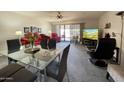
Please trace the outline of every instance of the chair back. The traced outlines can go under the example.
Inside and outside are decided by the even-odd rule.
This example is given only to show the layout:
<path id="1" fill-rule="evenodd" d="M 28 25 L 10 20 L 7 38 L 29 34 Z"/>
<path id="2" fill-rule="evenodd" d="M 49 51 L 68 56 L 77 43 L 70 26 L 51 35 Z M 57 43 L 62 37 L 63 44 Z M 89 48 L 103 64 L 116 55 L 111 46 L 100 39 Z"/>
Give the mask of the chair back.
<path id="1" fill-rule="evenodd" d="M 57 79 L 60 83 L 63 79 L 67 70 L 67 62 L 68 54 L 70 46 L 69 44 L 64 50 L 62 56 L 59 67 L 59 70 L 57 78 Z"/>
<path id="2" fill-rule="evenodd" d="M 48 49 L 47 44 L 47 39 L 42 39 L 40 43 L 41 47 L 41 48 L 46 49 Z"/>
<path id="3" fill-rule="evenodd" d="M 19 39 L 13 39 L 11 40 L 7 40 L 8 53 L 12 53 L 20 50 L 20 43 Z"/>
<path id="4" fill-rule="evenodd" d="M 48 45 L 49 49 L 56 49 L 56 40 L 54 39 L 50 39 Z"/>
<path id="5" fill-rule="evenodd" d="M 99 40 L 98 46 L 96 50 L 95 55 L 98 59 L 111 59 L 112 58 L 114 54 L 114 50 L 116 46 L 116 40 L 112 38 L 106 39 L 107 38 L 103 38 Z"/>

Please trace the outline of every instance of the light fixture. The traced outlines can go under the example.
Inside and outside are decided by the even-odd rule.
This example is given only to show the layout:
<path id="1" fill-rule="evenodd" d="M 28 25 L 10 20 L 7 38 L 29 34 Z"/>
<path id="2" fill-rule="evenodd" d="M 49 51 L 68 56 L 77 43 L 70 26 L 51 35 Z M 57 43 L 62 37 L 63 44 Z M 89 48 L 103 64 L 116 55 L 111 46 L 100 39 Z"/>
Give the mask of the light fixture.
<path id="1" fill-rule="evenodd" d="M 23 35 L 22 34 L 22 31 L 16 31 L 16 35 L 19 36 Z"/>
<path id="2" fill-rule="evenodd" d="M 60 31 L 61 23 L 63 16 L 60 11 L 58 11 L 56 16 L 59 28 L 59 34 L 60 36 Z"/>
<path id="3" fill-rule="evenodd" d="M 19 42 L 21 46 L 20 45 L 20 50 L 24 48 L 22 46 L 21 43 L 21 39 L 20 41 L 21 37 L 20 36 L 22 35 L 22 31 L 17 31 L 14 33 L 18 36 Z"/>
<path id="4" fill-rule="evenodd" d="M 48 31 L 49 37 L 51 34 L 51 30 Z"/>
<path id="5" fill-rule="evenodd" d="M 121 37 L 120 48 L 120 52 L 119 63 L 120 65 L 122 58 L 121 60 L 122 56 L 122 52 L 123 42 L 123 23 L 124 15 L 124 11 L 120 11 L 122 12 L 119 12 L 115 15 L 120 16 L 121 16 L 121 21 L 122 25 L 121 32 Z"/>
<path id="6" fill-rule="evenodd" d="M 63 17 L 61 13 L 62 12 L 56 12 L 58 13 L 56 17 L 58 19 L 62 19 Z"/>

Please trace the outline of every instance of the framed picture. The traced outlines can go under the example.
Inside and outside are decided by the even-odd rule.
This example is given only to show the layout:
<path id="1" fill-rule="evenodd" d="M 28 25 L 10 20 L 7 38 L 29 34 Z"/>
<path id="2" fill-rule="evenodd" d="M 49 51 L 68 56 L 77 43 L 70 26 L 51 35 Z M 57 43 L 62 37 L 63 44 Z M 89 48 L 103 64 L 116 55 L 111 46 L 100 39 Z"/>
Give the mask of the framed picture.
<path id="1" fill-rule="evenodd" d="M 42 31 L 42 29 L 40 28 L 38 28 L 38 32 L 41 33 Z"/>
<path id="2" fill-rule="evenodd" d="M 30 27 L 24 27 L 24 33 L 26 33 L 30 32 Z"/>
<path id="3" fill-rule="evenodd" d="M 29 27 L 31 28 L 31 32 L 34 32 L 32 33 L 37 32 L 38 32 L 38 28 L 33 26 Z"/>

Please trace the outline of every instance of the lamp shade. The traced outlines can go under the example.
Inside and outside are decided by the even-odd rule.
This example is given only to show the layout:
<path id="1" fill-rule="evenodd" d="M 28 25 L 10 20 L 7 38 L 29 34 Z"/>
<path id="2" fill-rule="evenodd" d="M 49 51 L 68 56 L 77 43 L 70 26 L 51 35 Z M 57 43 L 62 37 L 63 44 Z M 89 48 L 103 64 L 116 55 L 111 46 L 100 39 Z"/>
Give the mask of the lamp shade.
<path id="1" fill-rule="evenodd" d="M 22 31 L 16 31 L 16 35 L 22 35 Z"/>

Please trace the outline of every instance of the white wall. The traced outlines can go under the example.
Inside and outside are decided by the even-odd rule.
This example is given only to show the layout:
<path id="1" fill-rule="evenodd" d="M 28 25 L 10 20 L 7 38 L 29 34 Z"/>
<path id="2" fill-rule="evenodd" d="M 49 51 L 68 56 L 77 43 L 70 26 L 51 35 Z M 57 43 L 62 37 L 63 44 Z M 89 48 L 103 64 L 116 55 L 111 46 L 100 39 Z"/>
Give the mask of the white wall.
<path id="1" fill-rule="evenodd" d="M 111 11 L 113 12 L 107 12 L 103 15 L 101 17 L 99 21 L 99 27 L 102 31 L 103 29 L 103 35 L 106 33 L 110 33 L 111 34 L 113 32 L 117 33 L 115 38 L 116 38 L 118 48 L 119 47 L 120 47 L 121 33 L 121 26 L 122 28 L 121 21 L 121 17 L 116 15 L 116 13 L 119 13 L 115 11 Z M 124 65 L 124 37 L 123 39 L 123 43 L 122 56 L 122 60 L 121 65 Z M 111 28 L 109 29 L 104 29 L 106 23 L 107 23 L 110 22 L 111 24 Z"/>
<path id="2" fill-rule="evenodd" d="M 34 26 L 41 27 L 42 29 L 42 33 L 48 34 L 49 33 L 47 32 L 51 30 L 51 24 L 45 21 L 35 18 L 22 15 L 12 12 L 0 12 L 0 51 L 1 49 L 5 49 L 7 48 L 6 44 L 6 40 L 9 39 L 18 38 L 15 34 L 16 31 L 19 30 L 23 32 L 23 28 L 27 26 Z"/>
<path id="3" fill-rule="evenodd" d="M 85 28 L 98 28 L 99 25 L 97 24 L 99 23 L 98 19 L 86 19 L 88 20 L 84 20 L 85 26 Z"/>

